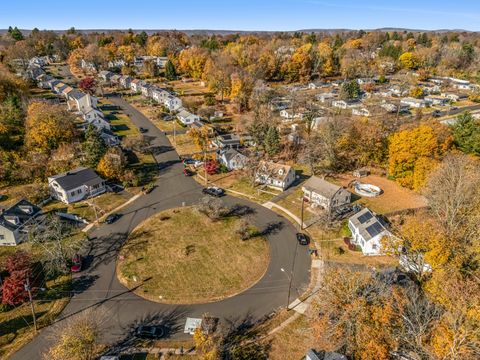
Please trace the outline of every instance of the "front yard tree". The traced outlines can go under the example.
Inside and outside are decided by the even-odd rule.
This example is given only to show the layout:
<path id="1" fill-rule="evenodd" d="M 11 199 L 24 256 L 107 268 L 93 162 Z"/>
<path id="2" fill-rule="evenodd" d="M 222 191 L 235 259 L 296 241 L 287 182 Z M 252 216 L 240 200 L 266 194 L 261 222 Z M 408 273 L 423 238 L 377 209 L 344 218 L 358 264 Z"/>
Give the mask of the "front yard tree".
<path id="1" fill-rule="evenodd" d="M 274 155 L 278 152 L 280 144 L 280 137 L 277 129 L 275 126 L 271 126 L 266 133 L 264 142 L 264 146 L 265 150 L 269 156 L 273 156 Z"/>
<path id="2" fill-rule="evenodd" d="M 98 164 L 101 159 L 104 155 L 107 149 L 105 144 L 98 131 L 90 124 L 85 134 L 85 141 L 83 145 L 85 153 L 85 164 L 90 167 L 95 168 Z"/>
<path id="3" fill-rule="evenodd" d="M 80 81 L 79 86 L 80 89 L 89 94 L 93 94 L 94 90 L 95 90 L 96 82 L 94 78 L 92 77 L 86 77 Z"/>
<path id="4" fill-rule="evenodd" d="M 17 305 L 24 303 L 27 299 L 28 295 L 24 287 L 25 281 L 25 277 L 23 277 L 18 273 L 13 273 L 3 281 L 2 290 L 2 304 Z"/>
<path id="5" fill-rule="evenodd" d="M 360 92 L 360 87 L 357 81 L 354 79 L 355 80 L 345 81 L 342 85 L 340 91 L 340 97 L 344 100 L 354 100 L 359 98 Z"/>
<path id="6" fill-rule="evenodd" d="M 108 179 L 115 180 L 119 180 L 122 176 L 125 170 L 126 160 L 121 148 L 117 147 L 110 147 L 100 161 L 97 167 L 98 172 L 103 176 Z"/>
<path id="7" fill-rule="evenodd" d="M 174 65 L 171 60 L 168 60 L 165 66 L 165 78 L 170 81 L 175 80 L 176 80 L 177 76 L 176 70 Z"/>

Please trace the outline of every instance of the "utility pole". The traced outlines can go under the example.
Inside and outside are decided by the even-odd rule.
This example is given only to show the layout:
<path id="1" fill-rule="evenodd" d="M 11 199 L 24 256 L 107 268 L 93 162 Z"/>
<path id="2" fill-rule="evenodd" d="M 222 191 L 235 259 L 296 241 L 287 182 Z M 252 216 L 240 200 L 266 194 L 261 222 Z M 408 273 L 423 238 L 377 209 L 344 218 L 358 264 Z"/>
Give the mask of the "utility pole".
<path id="1" fill-rule="evenodd" d="M 28 276 L 26 278 L 26 282 L 24 285 L 25 291 L 27 291 L 28 292 L 29 300 L 31 308 L 35 331 L 36 333 L 38 329 L 37 327 L 35 310 L 33 300 L 31 291 L 30 282 Z"/>
<path id="2" fill-rule="evenodd" d="M 300 230 L 302 231 L 304 227 L 304 204 L 305 200 L 302 194 L 302 198 L 301 213 L 301 221 Z"/>
<path id="3" fill-rule="evenodd" d="M 176 119 L 174 119 L 173 122 L 173 139 L 175 146 L 176 144 Z"/>
<path id="4" fill-rule="evenodd" d="M 291 271 L 290 275 L 286 272 L 284 268 L 279 269 L 286 275 L 289 281 L 288 293 L 287 298 L 286 310 L 288 311 L 290 310 L 289 306 L 290 302 L 291 289 L 292 281 L 292 273 Z"/>

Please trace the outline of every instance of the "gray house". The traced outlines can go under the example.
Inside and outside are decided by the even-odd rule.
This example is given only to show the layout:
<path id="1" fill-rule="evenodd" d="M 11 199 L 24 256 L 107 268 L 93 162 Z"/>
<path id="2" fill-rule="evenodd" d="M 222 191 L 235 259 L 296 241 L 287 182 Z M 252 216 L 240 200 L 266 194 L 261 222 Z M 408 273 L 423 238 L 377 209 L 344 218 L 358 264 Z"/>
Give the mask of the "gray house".
<path id="1" fill-rule="evenodd" d="M 313 349 L 309 349 L 306 354 L 304 359 L 307 360 L 347 360 L 347 357 L 341 354 L 336 352 L 316 351 Z"/>
<path id="2" fill-rule="evenodd" d="M 26 200 L 22 199 L 14 205 L 0 213 L 0 246 L 15 246 L 26 239 L 28 235 L 28 225 L 33 223 L 34 218 L 41 213 L 41 209 Z"/>
<path id="3" fill-rule="evenodd" d="M 311 203 L 330 211 L 336 208 L 349 204 L 351 201 L 351 193 L 340 186 L 331 183 L 315 176 L 312 176 L 303 184 L 302 189 L 304 193 L 304 197 Z"/>
<path id="4" fill-rule="evenodd" d="M 217 155 L 218 161 L 226 167 L 229 171 L 241 169 L 245 167 L 248 161 L 247 157 L 236 150 L 232 148 L 218 150 Z"/>

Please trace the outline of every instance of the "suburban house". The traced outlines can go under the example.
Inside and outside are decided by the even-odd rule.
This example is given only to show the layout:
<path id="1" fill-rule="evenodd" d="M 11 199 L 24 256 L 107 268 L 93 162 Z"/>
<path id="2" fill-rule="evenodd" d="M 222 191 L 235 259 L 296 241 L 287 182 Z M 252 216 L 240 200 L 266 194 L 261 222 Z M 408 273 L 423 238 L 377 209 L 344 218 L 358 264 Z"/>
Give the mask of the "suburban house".
<path id="1" fill-rule="evenodd" d="M 308 200 L 313 205 L 320 206 L 329 211 L 348 204 L 351 202 L 351 193 L 342 187 L 331 183 L 325 180 L 315 176 L 311 176 L 302 186 L 302 190 L 304 194 L 304 198 Z"/>
<path id="2" fill-rule="evenodd" d="M 427 104 L 425 100 L 421 99 L 418 99 L 410 97 L 406 97 L 406 98 L 401 99 L 400 104 L 402 105 L 406 105 L 410 107 L 417 108 L 421 108 L 426 107 Z"/>
<path id="3" fill-rule="evenodd" d="M 94 63 L 89 61 L 87 61 L 84 59 L 82 59 L 80 65 L 82 69 L 89 71 L 96 71 L 96 67 Z"/>
<path id="4" fill-rule="evenodd" d="M 467 99 L 467 95 L 466 94 L 454 93 L 443 93 L 440 95 L 454 102 L 457 102 L 464 99 Z"/>
<path id="5" fill-rule="evenodd" d="M 129 76 L 125 75 L 120 78 L 120 84 L 123 88 L 128 89 L 130 88 L 130 84 L 133 79 Z"/>
<path id="6" fill-rule="evenodd" d="M 396 113 L 398 108 L 397 105 L 390 103 L 383 103 L 379 106 L 388 112 L 391 113 Z"/>
<path id="7" fill-rule="evenodd" d="M 368 109 L 364 108 L 352 108 L 352 113 L 353 115 L 369 117 L 370 115 L 370 111 Z"/>
<path id="8" fill-rule="evenodd" d="M 449 99 L 445 97 L 439 96 L 429 95 L 431 96 L 426 96 L 424 99 L 428 104 L 433 105 L 437 105 L 442 106 L 446 105 L 449 101 Z"/>
<path id="9" fill-rule="evenodd" d="M 180 98 L 169 95 L 164 101 L 164 103 L 165 107 L 169 109 L 170 111 L 174 111 L 180 109 L 182 106 L 182 101 Z"/>
<path id="10" fill-rule="evenodd" d="M 255 182 L 283 191 L 287 189 L 295 180 L 296 175 L 294 170 L 291 166 L 270 162 L 262 161 L 255 175 Z"/>
<path id="11" fill-rule="evenodd" d="M 304 360 L 347 360 L 346 356 L 336 352 L 316 351 L 313 349 L 309 349 L 306 354 Z"/>
<path id="12" fill-rule="evenodd" d="M 228 148 L 226 149 L 222 149 L 217 152 L 217 157 L 218 161 L 226 167 L 229 171 L 241 169 L 245 167 L 248 161 L 247 157 L 236 150 L 232 148 Z"/>
<path id="13" fill-rule="evenodd" d="M 190 125 L 194 123 L 195 122 L 200 120 L 200 117 L 197 115 L 193 114 L 186 110 L 187 109 L 182 108 L 177 115 L 176 115 L 179 121 L 184 125 Z"/>
<path id="14" fill-rule="evenodd" d="M 57 199 L 67 204 L 83 200 L 84 199 L 96 196 L 106 191 L 105 181 L 96 174 L 91 168 L 80 167 L 68 172 L 49 177 L 48 178 L 48 185 L 52 196 Z"/>
<path id="15" fill-rule="evenodd" d="M 338 96 L 334 93 L 330 92 L 325 92 L 327 93 L 323 93 L 316 95 L 316 99 L 322 103 L 325 103 L 330 102 Z"/>
<path id="16" fill-rule="evenodd" d="M 74 89 L 68 93 L 67 105 L 69 110 L 72 110 L 75 106 L 78 112 L 85 112 L 91 108 L 96 108 L 97 106 L 98 99 L 95 97 L 78 90 Z"/>
<path id="17" fill-rule="evenodd" d="M 52 88 L 51 83 L 56 80 L 56 79 L 49 75 L 45 75 L 47 74 L 43 75 L 42 75 L 37 78 L 37 85 L 39 88 L 46 89 L 50 89 Z"/>
<path id="18" fill-rule="evenodd" d="M 26 200 L 23 199 L 12 206 L 0 212 L 0 246 L 15 246 L 24 240 L 28 234 L 28 225 L 33 223 L 33 219 L 41 213 L 41 209 Z"/>
<path id="19" fill-rule="evenodd" d="M 331 103 L 333 107 L 336 107 L 342 109 L 352 108 L 356 106 L 358 106 L 358 102 L 356 101 L 335 100 L 333 100 L 332 103 Z"/>
<path id="20" fill-rule="evenodd" d="M 139 86 L 140 90 L 140 91 L 144 97 L 151 97 L 153 86 L 153 85 L 147 83 L 143 83 Z"/>
<path id="21" fill-rule="evenodd" d="M 281 98 L 279 99 L 272 100 L 272 101 L 270 104 L 270 110 L 273 111 L 279 111 L 287 109 L 291 106 L 291 101 L 287 99 Z"/>
<path id="22" fill-rule="evenodd" d="M 120 80 L 122 76 L 117 74 L 113 74 L 110 78 L 110 82 L 114 84 L 119 84 L 120 82 Z"/>
<path id="23" fill-rule="evenodd" d="M 137 79 L 133 79 L 130 83 L 130 88 L 132 91 L 137 93 L 140 92 L 140 86 L 143 85 L 144 82 L 141 80 Z"/>
<path id="24" fill-rule="evenodd" d="M 52 90 L 55 94 L 60 94 L 62 88 L 67 86 L 66 84 L 58 80 L 51 82 Z"/>
<path id="25" fill-rule="evenodd" d="M 122 59 L 114 59 L 116 60 L 109 61 L 107 65 L 108 65 L 108 68 L 120 68 L 126 65 L 126 62 Z"/>
<path id="26" fill-rule="evenodd" d="M 164 103 L 164 102 L 170 95 L 168 92 L 162 89 L 157 87 L 153 87 L 151 90 L 151 96 L 156 102 L 160 103 Z"/>
<path id="27" fill-rule="evenodd" d="M 386 229 L 386 223 L 367 208 L 364 209 L 352 216 L 348 222 L 348 226 L 352 234 L 352 243 L 360 246 L 364 255 L 381 255 L 381 240 L 385 237 L 390 237 L 394 236 Z"/>
<path id="28" fill-rule="evenodd" d="M 304 114 L 300 112 L 293 112 L 295 111 L 285 109 L 280 111 L 280 116 L 285 119 L 290 120 L 295 119 L 299 119 L 301 120 L 303 118 Z"/>
<path id="29" fill-rule="evenodd" d="M 99 72 L 98 76 L 105 82 L 110 81 L 111 77 L 115 74 L 109 71 L 103 70 Z"/>
<path id="30" fill-rule="evenodd" d="M 94 108 L 91 108 L 86 110 L 87 111 L 83 113 L 83 119 L 90 124 L 94 126 L 99 130 L 107 129 L 110 130 L 111 126 L 109 122 L 105 120 L 103 113 L 99 110 Z"/>
<path id="31" fill-rule="evenodd" d="M 106 146 L 117 146 L 120 144 L 120 140 L 119 137 L 114 134 L 109 130 L 105 129 L 102 129 L 100 133 L 100 136 L 104 142 Z"/>

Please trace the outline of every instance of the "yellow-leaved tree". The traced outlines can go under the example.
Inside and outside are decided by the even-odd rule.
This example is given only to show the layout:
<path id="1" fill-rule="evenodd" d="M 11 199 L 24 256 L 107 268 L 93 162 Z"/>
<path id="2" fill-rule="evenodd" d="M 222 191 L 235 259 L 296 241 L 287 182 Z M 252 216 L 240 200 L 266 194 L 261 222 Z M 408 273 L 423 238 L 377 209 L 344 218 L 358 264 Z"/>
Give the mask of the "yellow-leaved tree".
<path id="1" fill-rule="evenodd" d="M 61 143 L 70 143 L 75 139 L 77 134 L 75 129 L 74 120 L 71 114 L 66 110 L 64 106 L 58 105 L 54 105 L 44 102 L 34 102 L 29 105 L 27 114 L 26 125 L 26 132 L 25 137 L 27 147 L 34 151 L 36 150 L 41 152 L 58 148 Z"/>

